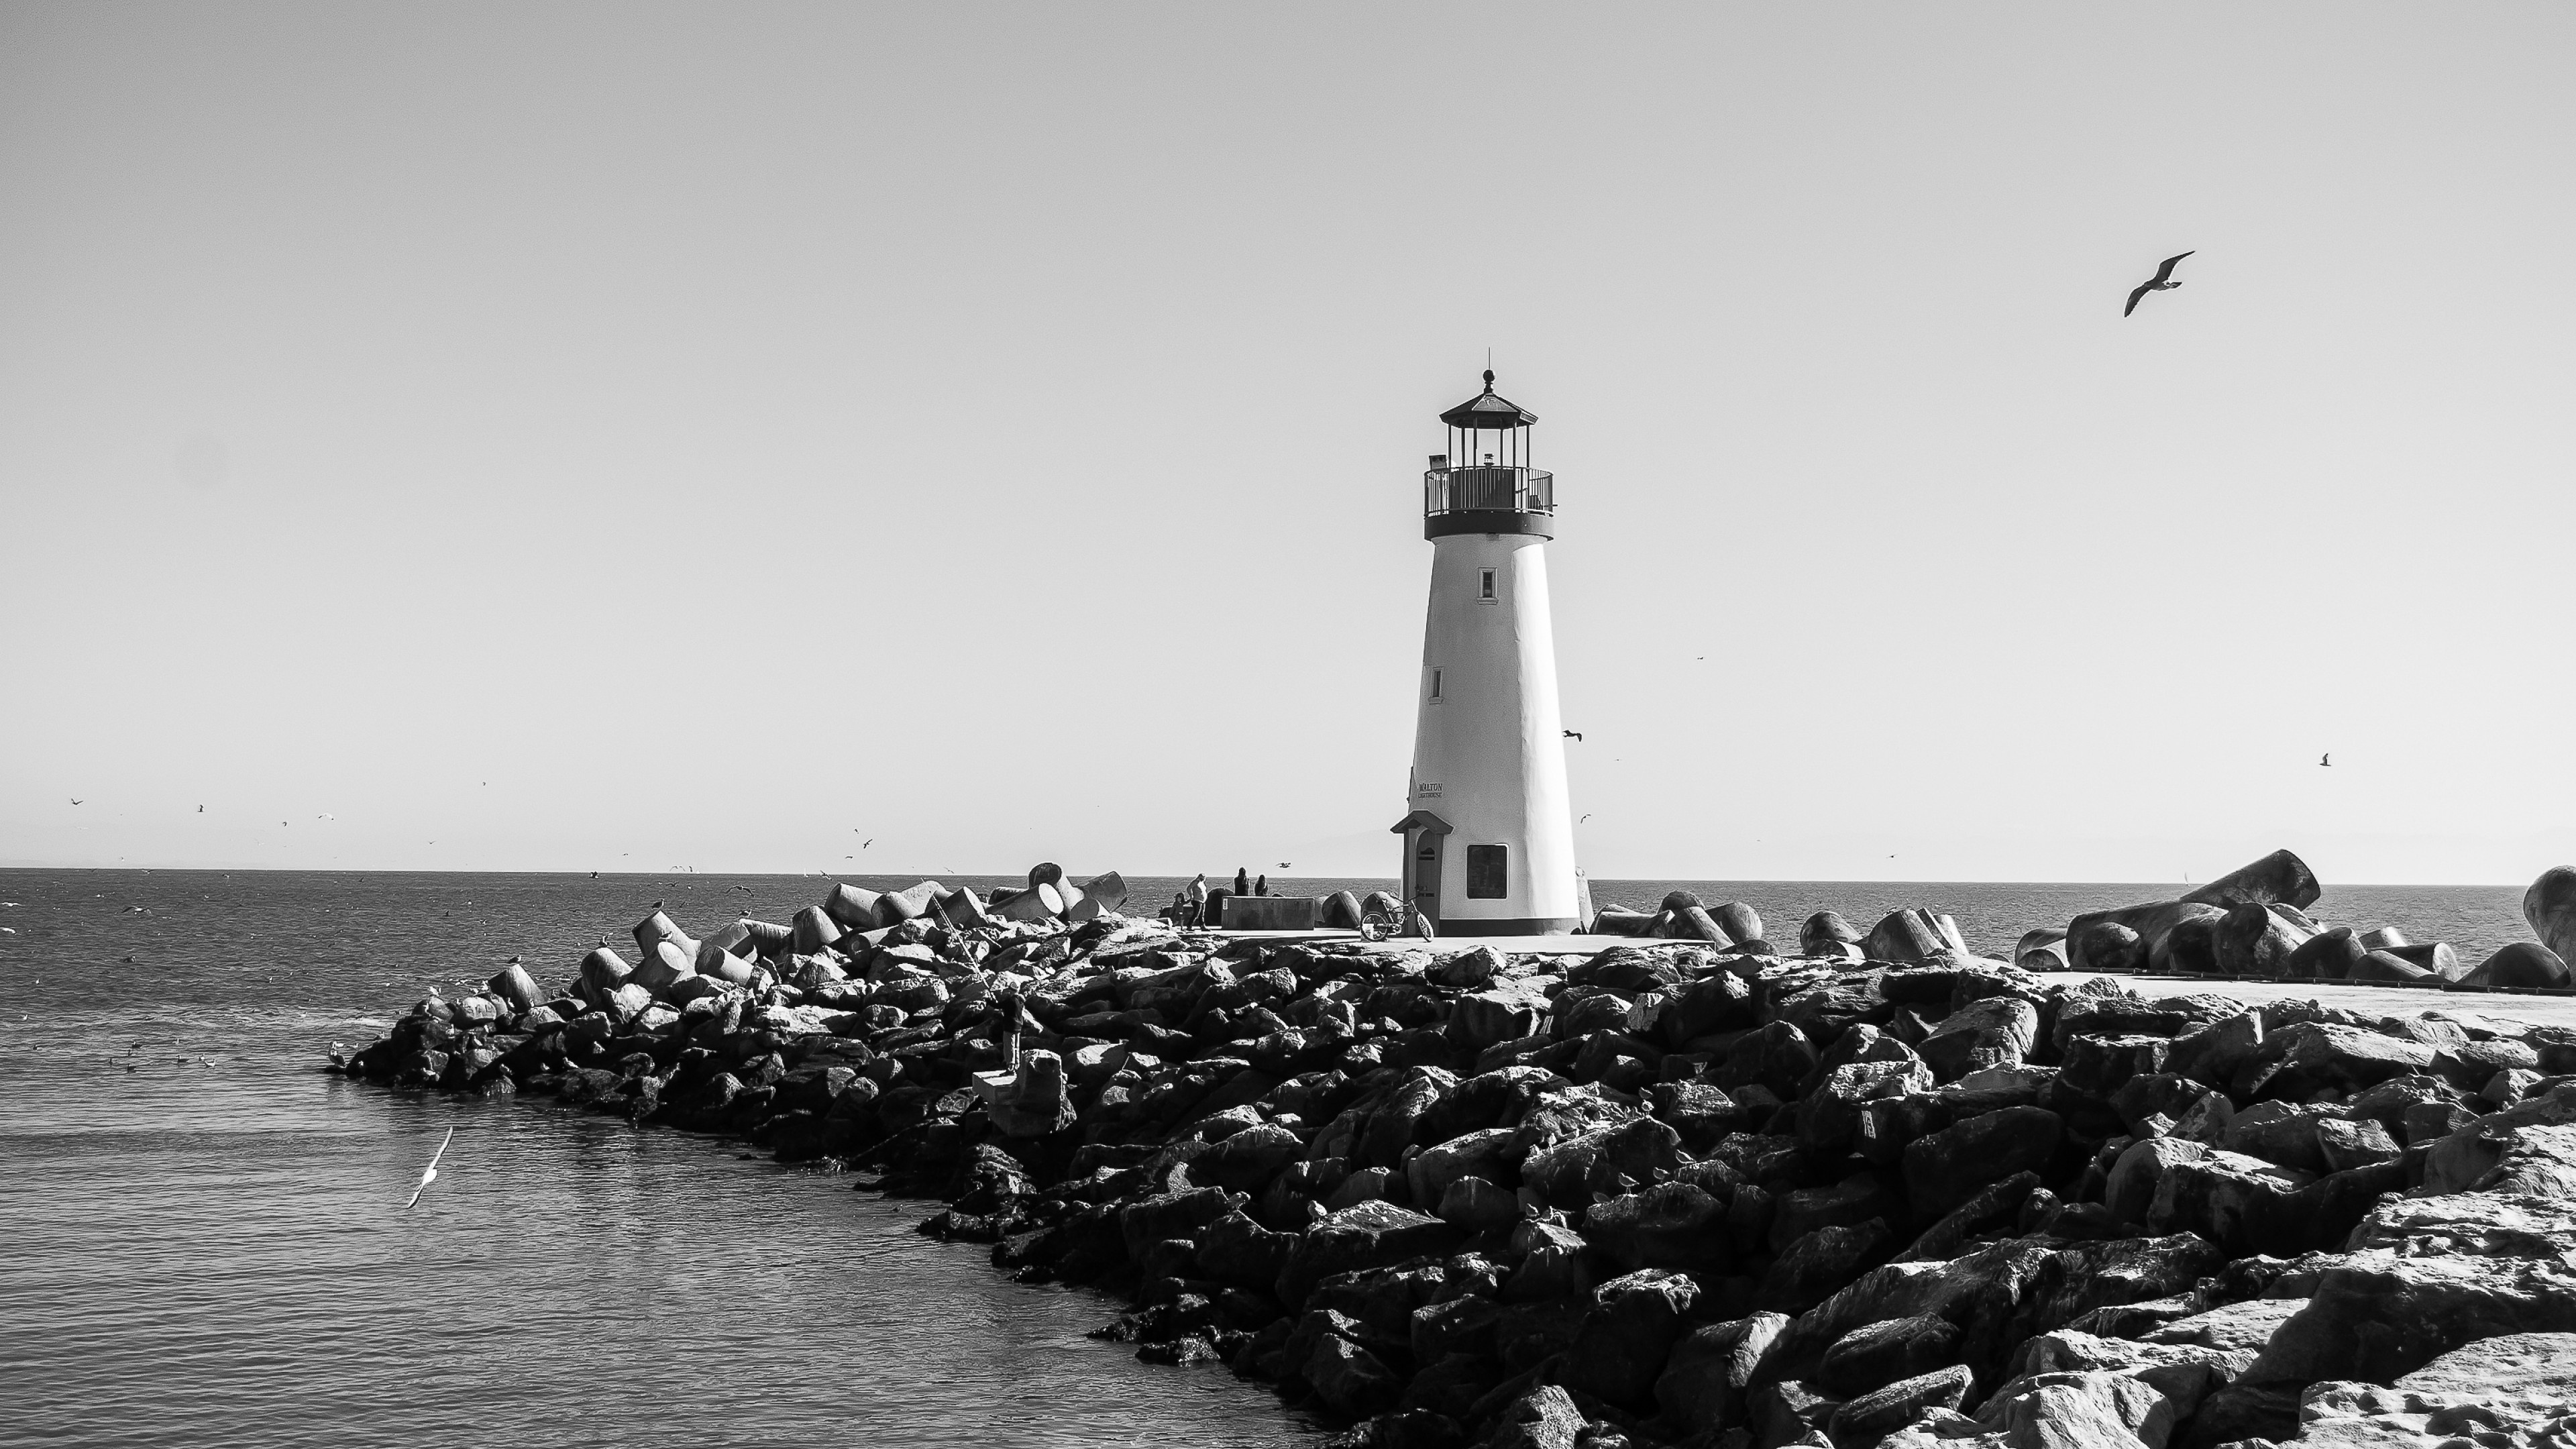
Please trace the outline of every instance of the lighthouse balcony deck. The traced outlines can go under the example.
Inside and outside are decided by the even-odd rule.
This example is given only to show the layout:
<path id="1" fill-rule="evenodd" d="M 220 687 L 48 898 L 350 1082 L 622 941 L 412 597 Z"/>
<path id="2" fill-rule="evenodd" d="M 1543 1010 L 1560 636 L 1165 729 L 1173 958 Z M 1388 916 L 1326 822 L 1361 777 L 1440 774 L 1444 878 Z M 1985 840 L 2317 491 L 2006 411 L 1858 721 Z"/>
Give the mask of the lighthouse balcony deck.
<path id="1" fill-rule="evenodd" d="M 1554 514 L 1553 477 L 1551 472 L 1522 467 L 1484 465 L 1430 469 L 1424 475 L 1426 517 L 1455 513 L 1499 511 L 1548 515 Z"/>

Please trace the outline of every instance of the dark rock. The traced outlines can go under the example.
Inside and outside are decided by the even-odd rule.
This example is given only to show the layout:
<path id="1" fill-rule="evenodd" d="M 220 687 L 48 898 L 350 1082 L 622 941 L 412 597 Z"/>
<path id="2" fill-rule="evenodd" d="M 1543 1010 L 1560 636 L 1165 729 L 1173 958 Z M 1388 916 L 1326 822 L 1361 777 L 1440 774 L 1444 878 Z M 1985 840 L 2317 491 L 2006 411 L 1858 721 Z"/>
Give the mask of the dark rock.
<path id="1" fill-rule="evenodd" d="M 1969 1238 L 2010 1226 L 2033 1194 L 2042 1191 L 2037 1172 L 2024 1171 L 1987 1185 L 1924 1231 L 1899 1259 L 1943 1261 L 1958 1255 Z"/>
<path id="2" fill-rule="evenodd" d="M 1760 1373 L 1770 1347 L 1790 1320 L 1777 1313 L 1762 1313 L 1694 1330 L 1674 1346 L 1654 1387 L 1654 1397 L 1666 1418 L 1678 1423 L 1718 1428 L 1736 1424 L 1743 1415 L 1746 1391 Z"/>
<path id="3" fill-rule="evenodd" d="M 1873 1217 L 1853 1225 L 1827 1225 L 1800 1236 L 1778 1255 L 1756 1289 L 1755 1301 L 1767 1310 L 1795 1314 L 1816 1306 L 1872 1266 L 1886 1259 L 1896 1240 L 1884 1217 Z"/>
<path id="4" fill-rule="evenodd" d="M 1903 1159 L 1907 1195 L 1915 1220 L 1927 1222 L 1953 1211 L 1988 1183 L 2044 1167 L 2056 1151 L 2064 1131 L 2059 1114 L 2040 1107 L 2016 1107 L 1971 1118 L 1907 1145 Z"/>
<path id="5" fill-rule="evenodd" d="M 1773 1021 L 1739 1039 L 1729 1050 L 1715 1077 L 1720 1086 L 1731 1089 L 1756 1084 L 1763 1086 L 1784 1102 L 1798 1095 L 1799 1084 L 1818 1063 L 1817 1051 L 1801 1029 L 1786 1021 Z"/>
<path id="6" fill-rule="evenodd" d="M 1564 1388 L 1549 1384 L 1525 1394 L 1500 1413 L 1478 1449 L 1576 1449 L 1577 1439 L 1585 1427 L 1585 1421 Z"/>
<path id="7" fill-rule="evenodd" d="M 1916 1421 L 1930 1409 L 1957 1410 L 1974 1387 L 1974 1375 L 1965 1366 L 1951 1366 L 1890 1384 L 1843 1403 L 1831 1418 L 1829 1432 L 1837 1444 L 1874 1445 L 1883 1437 Z"/>
<path id="8" fill-rule="evenodd" d="M 1442 1221 L 1380 1201 L 1368 1201 L 1324 1217 L 1298 1236 L 1277 1279 L 1276 1294 L 1291 1309 L 1301 1308 L 1312 1285 L 1333 1274 L 1396 1264 L 1415 1257 L 1441 1255 L 1453 1250 L 1461 1239 L 1458 1230 Z"/>
<path id="9" fill-rule="evenodd" d="M 1827 1393 L 1848 1399 L 1934 1370 L 1954 1360 L 1962 1336 L 1958 1327 L 1937 1316 L 1923 1315 L 1883 1321 L 1853 1330 L 1825 1351 L 1816 1381 Z"/>
<path id="10" fill-rule="evenodd" d="M 1562 1367 L 1562 1382 L 1569 1388 L 1629 1408 L 1651 1408 L 1653 1387 L 1662 1373 L 1698 1290 L 1688 1276 L 1649 1269 L 1609 1281 L 1594 1291 L 1593 1305 Z"/>
<path id="11" fill-rule="evenodd" d="M 1546 1201 L 1568 1209 L 1587 1205 L 1596 1193 L 1625 1192 L 1669 1178 L 1679 1162 L 1679 1136 L 1672 1128 L 1650 1117 L 1638 1117 L 1616 1126 L 1603 1128 L 1531 1152 L 1521 1164 L 1523 1184 Z"/>
<path id="12" fill-rule="evenodd" d="M 2070 929 L 2065 938 L 2070 969 L 2097 971 L 2118 974 L 2133 974 L 2145 969 L 2148 948 L 2136 930 L 2116 921 L 2103 920 L 2091 923 L 2080 930 Z"/>
<path id="13" fill-rule="evenodd" d="M 1720 1277 L 1734 1270 L 1733 1246 L 1725 1231 L 1727 1205 L 1697 1186 L 1677 1181 L 1660 1183 L 1639 1193 L 1596 1202 L 1583 1214 L 1582 1238 L 1624 1270 L 1667 1269 Z"/>

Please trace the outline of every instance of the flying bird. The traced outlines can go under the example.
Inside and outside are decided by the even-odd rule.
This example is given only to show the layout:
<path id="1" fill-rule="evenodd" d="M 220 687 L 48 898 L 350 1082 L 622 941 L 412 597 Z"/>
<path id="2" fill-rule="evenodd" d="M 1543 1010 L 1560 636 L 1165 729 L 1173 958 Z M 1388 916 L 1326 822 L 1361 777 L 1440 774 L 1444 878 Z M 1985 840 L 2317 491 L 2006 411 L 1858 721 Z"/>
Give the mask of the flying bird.
<path id="1" fill-rule="evenodd" d="M 2328 753 L 2321 755 L 2320 764 L 2321 767 L 2330 767 L 2330 751 Z"/>
<path id="2" fill-rule="evenodd" d="M 451 1141 L 455 1130 L 452 1126 L 429 1164 L 422 1172 L 419 1183 L 406 1206 L 407 1210 L 416 1205 L 421 1195 L 437 1176 L 437 1165 Z"/>
<path id="3" fill-rule="evenodd" d="M 1564 737 L 1573 739 L 1579 742 L 1583 740 L 1583 735 L 1579 732 L 1568 729 L 1561 731 Z"/>
<path id="4" fill-rule="evenodd" d="M 83 800 L 75 797 L 70 799 L 70 803 L 76 806 L 83 804 Z"/>
<path id="5" fill-rule="evenodd" d="M 197 808 L 197 813 L 204 813 L 205 808 L 201 803 Z"/>
<path id="6" fill-rule="evenodd" d="M 2124 317 L 2131 314 L 2142 297 L 2150 291 L 2163 291 L 2178 288 L 2182 283 L 2170 279 L 2177 262 L 2194 253 L 2187 251 L 2169 258 L 2161 264 L 2153 278 L 2137 287 L 2129 296 L 2123 313 Z"/>
<path id="7" fill-rule="evenodd" d="M 1587 813 L 1578 819 L 1578 825 L 1591 818 L 1591 813 Z"/>

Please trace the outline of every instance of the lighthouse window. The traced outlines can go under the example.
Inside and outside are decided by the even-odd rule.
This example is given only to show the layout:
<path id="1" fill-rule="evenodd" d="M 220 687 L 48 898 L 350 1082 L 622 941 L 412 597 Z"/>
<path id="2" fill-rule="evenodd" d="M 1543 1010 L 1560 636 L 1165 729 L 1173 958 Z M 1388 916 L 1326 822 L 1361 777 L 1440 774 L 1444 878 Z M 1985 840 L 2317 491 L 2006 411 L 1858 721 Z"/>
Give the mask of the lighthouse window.
<path id="1" fill-rule="evenodd" d="M 1480 603 L 1498 603 L 1497 570 L 1488 568 L 1479 570 L 1478 597 Z"/>
<path id="2" fill-rule="evenodd" d="M 1434 703 L 1440 702 L 1442 698 L 1442 669 L 1434 668 L 1431 673 L 1431 681 L 1429 697 L 1430 701 Z"/>
<path id="3" fill-rule="evenodd" d="M 1466 847 L 1467 869 L 1467 896 L 1476 899 L 1500 899 L 1507 897 L 1507 847 L 1503 845 L 1471 845 Z"/>

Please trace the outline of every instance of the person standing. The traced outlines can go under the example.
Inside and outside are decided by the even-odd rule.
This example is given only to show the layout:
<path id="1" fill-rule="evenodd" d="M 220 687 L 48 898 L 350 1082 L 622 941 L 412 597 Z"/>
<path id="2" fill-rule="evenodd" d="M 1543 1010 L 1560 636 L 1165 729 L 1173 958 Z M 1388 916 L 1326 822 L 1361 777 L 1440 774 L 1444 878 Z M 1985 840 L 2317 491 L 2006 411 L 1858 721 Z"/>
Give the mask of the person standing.
<path id="1" fill-rule="evenodd" d="M 1246 896 L 1252 894 L 1250 880 L 1245 868 L 1239 866 L 1234 880 L 1233 893 L 1238 896 Z"/>
<path id="2" fill-rule="evenodd" d="M 1203 873 L 1199 873 L 1183 891 L 1188 909 L 1187 925 L 1194 928 L 1202 925 L 1208 894 L 1208 887 Z"/>

